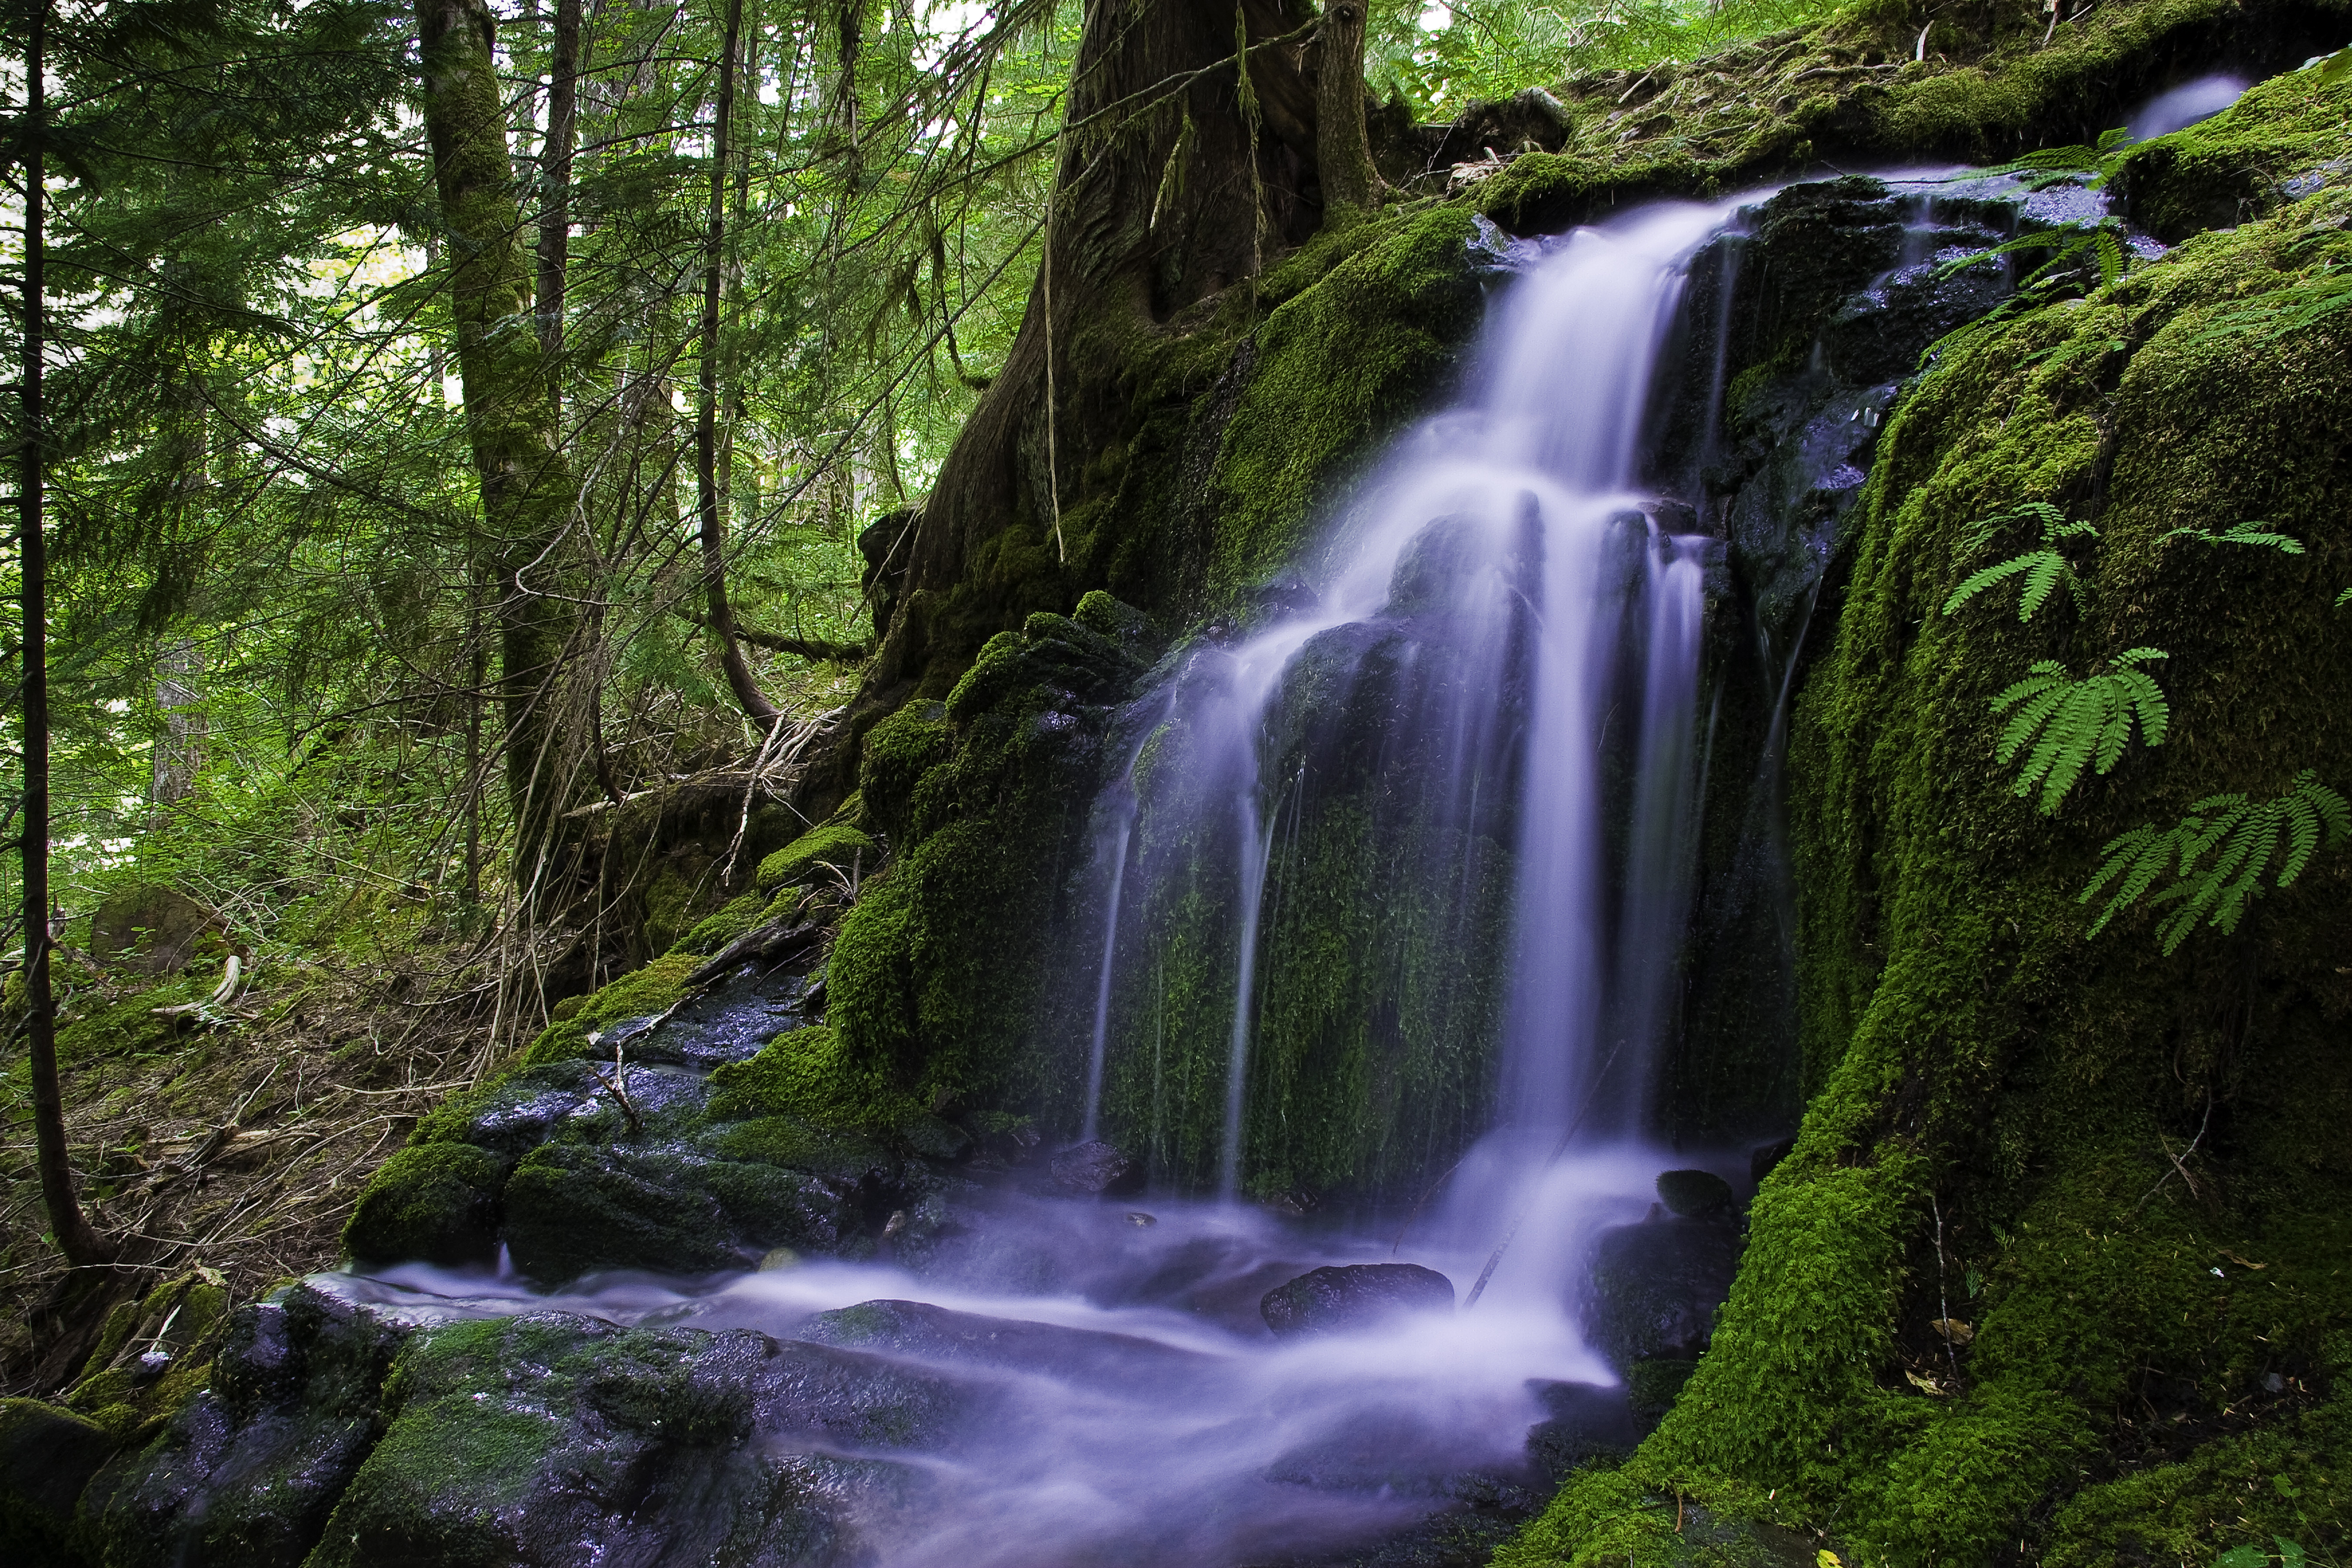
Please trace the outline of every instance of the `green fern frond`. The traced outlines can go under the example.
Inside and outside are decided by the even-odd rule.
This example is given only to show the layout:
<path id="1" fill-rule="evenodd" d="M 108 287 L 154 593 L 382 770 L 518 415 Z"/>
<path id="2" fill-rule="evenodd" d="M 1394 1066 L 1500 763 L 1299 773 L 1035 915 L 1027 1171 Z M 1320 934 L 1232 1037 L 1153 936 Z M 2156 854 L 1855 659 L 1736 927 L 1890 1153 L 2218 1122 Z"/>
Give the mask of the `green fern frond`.
<path id="1" fill-rule="evenodd" d="M 2242 521 L 2219 534 L 2202 528 L 2182 527 L 2169 531 L 2164 538 L 2189 537 L 2210 543 L 2247 545 L 2273 548 L 2288 555 L 2305 554 L 2305 546 L 2292 536 L 2273 531 L 2265 531 L 2266 524 L 2260 521 Z"/>
<path id="2" fill-rule="evenodd" d="M 1990 701 L 1995 714 L 2014 710 L 1996 746 L 1997 760 L 2007 765 L 2024 753 L 2024 762 L 2011 792 L 2021 798 L 2040 791 L 2039 810 L 2053 816 L 2087 767 L 2103 776 L 2122 758 L 2136 722 L 2145 744 L 2161 746 L 2168 731 L 2169 710 L 2164 692 L 2139 665 L 2169 657 L 2163 650 L 2139 647 L 2116 657 L 2108 669 L 2074 680 L 2057 660 L 2042 660 Z"/>
<path id="3" fill-rule="evenodd" d="M 2005 527 L 2018 521 L 2032 521 L 2039 525 L 2044 548 L 2010 558 L 1972 574 L 1948 596 L 1940 612 L 1948 616 L 1982 592 L 2015 575 L 2024 577 L 2018 615 L 2021 623 L 2030 621 L 2063 582 L 2079 606 L 2084 594 L 2079 576 L 2054 546 L 2068 538 L 2098 536 L 2095 524 L 2067 521 L 2057 508 L 2046 502 L 2028 501 L 1979 521 L 1963 538 L 1960 553 L 1963 560 L 1985 546 Z"/>
<path id="4" fill-rule="evenodd" d="M 2335 607 L 2340 608 L 2348 603 L 2352 603 L 2352 588 L 2348 588 L 2340 594 L 2335 603 Z"/>
<path id="5" fill-rule="evenodd" d="M 2352 309 L 2352 263 L 2334 262 L 2319 267 L 2307 275 L 2237 307 L 2220 312 L 2190 341 L 2192 345 L 2232 336 L 2255 335 L 2265 342 L 2308 331 L 2337 312 Z"/>
<path id="6" fill-rule="evenodd" d="M 2243 794 L 2218 795 L 2196 802 L 2182 821 L 2168 829 L 2142 825 L 2105 845 L 2101 867 L 2077 900 L 2087 904 L 2112 883 L 2115 888 L 2087 933 L 2094 937 L 2164 879 L 2171 881 L 2147 900 L 2153 905 L 2176 905 L 2158 926 L 2163 951 L 2169 955 L 2200 923 L 2233 932 L 2252 900 L 2263 894 L 2266 874 L 2271 887 L 2288 888 L 2306 869 L 2324 844 L 2352 837 L 2352 805 L 2305 769 L 2289 792 L 2273 799 L 2251 802 Z"/>

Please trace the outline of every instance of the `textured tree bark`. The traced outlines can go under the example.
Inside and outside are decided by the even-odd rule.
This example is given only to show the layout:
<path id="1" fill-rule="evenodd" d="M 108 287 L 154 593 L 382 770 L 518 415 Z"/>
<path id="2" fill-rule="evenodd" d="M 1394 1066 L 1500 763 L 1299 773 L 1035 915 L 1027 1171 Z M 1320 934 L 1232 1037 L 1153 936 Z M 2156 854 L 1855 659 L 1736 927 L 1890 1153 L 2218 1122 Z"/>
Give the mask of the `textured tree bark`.
<path id="1" fill-rule="evenodd" d="M 95 1231 L 79 1204 L 67 1147 L 55 1042 L 56 1014 L 50 971 L 52 947 L 49 880 L 49 728 L 46 660 L 45 415 L 42 378 L 46 348 L 44 199 L 45 51 L 48 0 L 37 0 L 31 14 L 26 64 L 27 89 L 24 134 L 23 354 L 19 487 L 24 753 L 24 792 L 21 832 L 26 1028 L 38 1173 L 51 1232 L 68 1260 L 77 1267 L 106 1262 L 116 1250 Z"/>
<path id="2" fill-rule="evenodd" d="M 571 190 L 577 121 L 578 89 L 581 69 L 582 0 L 557 0 L 550 68 L 548 124 L 541 155 L 541 206 L 536 258 L 536 311 L 542 347 L 550 368 L 547 376 L 551 404 L 560 417 L 562 398 L 561 361 L 564 342 Z"/>
<path id="3" fill-rule="evenodd" d="M 1327 0 L 1320 30 L 1317 87 L 1317 159 L 1328 221 L 1339 221 L 1343 209 L 1366 210 L 1373 205 L 1381 184 L 1370 152 L 1363 106 L 1367 16 L 1364 0 Z"/>
<path id="4" fill-rule="evenodd" d="M 907 604 L 956 586 L 983 542 L 1024 519 L 1050 541 L 1054 491 L 1068 506 L 1076 472 L 1116 430 L 1127 396 L 1118 381 L 1134 336 L 1157 331 L 1172 313 L 1254 274 L 1271 249 L 1304 241 L 1320 223 L 1324 208 L 1315 194 L 1316 93 L 1305 67 L 1305 37 L 1314 17 L 1303 0 L 1161 0 L 1138 8 L 1104 5 L 1089 8 L 1074 71 L 1051 222 L 1052 242 L 1007 362 L 961 434 L 919 514 L 909 549 Z M 868 682 L 884 694 L 935 667 L 953 669 L 972 649 L 933 638 L 916 614 L 900 613 Z M 1053 353 L 1057 473 L 1045 471 L 1048 343 Z M 1246 41 L 1252 114 L 1242 101 L 1238 32 Z M 1073 555 L 1073 587 L 1086 568 Z"/>
<path id="5" fill-rule="evenodd" d="M 537 332 L 508 330 L 530 319 L 530 283 L 492 51 L 494 22 L 486 0 L 415 0 L 425 87 L 425 116 L 451 268 L 450 286 L 466 418 L 496 571 L 506 782 L 517 827 L 516 873 L 520 886 L 536 887 L 562 811 L 576 801 L 583 776 L 585 691 L 570 666 L 578 658 L 584 539 L 573 529 L 575 489 L 552 409 L 550 370 Z"/>

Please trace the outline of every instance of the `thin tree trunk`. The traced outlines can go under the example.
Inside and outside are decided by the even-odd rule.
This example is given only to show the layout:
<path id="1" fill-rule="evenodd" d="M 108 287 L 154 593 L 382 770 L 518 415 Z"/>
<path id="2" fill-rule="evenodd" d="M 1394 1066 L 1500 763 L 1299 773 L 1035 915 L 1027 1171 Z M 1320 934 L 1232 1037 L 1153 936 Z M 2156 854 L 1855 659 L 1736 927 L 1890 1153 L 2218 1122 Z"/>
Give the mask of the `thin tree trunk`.
<path id="1" fill-rule="evenodd" d="M 26 59 L 27 89 L 24 162 L 26 184 L 23 256 L 24 360 L 21 385 L 20 567 L 22 585 L 24 767 L 22 853 L 28 1047 L 38 1172 L 51 1231 L 68 1260 L 78 1267 L 109 1261 L 115 1249 L 94 1230 L 78 1202 L 66 1142 L 56 1050 L 56 1012 L 51 983 L 51 917 L 49 879 L 49 729 L 46 661 L 45 432 L 42 380 L 45 342 L 44 138 L 47 0 L 35 0 Z"/>
<path id="2" fill-rule="evenodd" d="M 754 722 L 771 728 L 782 713 L 760 689 L 736 633 L 726 589 L 725 516 L 719 479 L 718 410 L 720 375 L 719 317 L 726 248 L 726 205 L 737 56 L 743 0 L 728 0 L 716 106 L 699 338 L 696 448 L 698 517 L 708 621 L 719 641 L 721 667 L 736 702 Z"/>
<path id="3" fill-rule="evenodd" d="M 1367 18 L 1364 0 L 1328 0 L 1323 13 L 1317 90 L 1317 157 L 1327 224 L 1345 224 L 1348 211 L 1363 212 L 1372 207 L 1381 185 L 1370 152 L 1363 106 Z"/>
<path id="4" fill-rule="evenodd" d="M 561 358 L 564 344 L 571 184 L 576 133 L 579 76 L 581 69 L 582 0 L 557 0 L 550 70 L 548 124 L 541 148 L 541 205 L 537 249 L 536 305 L 540 335 L 548 363 L 550 400 L 560 416 L 562 395 Z"/>
<path id="5" fill-rule="evenodd" d="M 516 877 L 520 886 L 547 888 L 540 863 L 581 783 L 574 745 L 585 711 L 568 666 L 576 658 L 585 552 L 572 535 L 576 489 L 551 409 L 549 368 L 537 335 L 503 329 L 529 313 L 530 284 L 493 58 L 494 21 L 486 0 L 415 0 L 425 83 L 425 120 L 451 261 L 450 285 L 467 424 L 480 485 L 485 524 L 497 558 L 505 768 L 517 833 Z"/>

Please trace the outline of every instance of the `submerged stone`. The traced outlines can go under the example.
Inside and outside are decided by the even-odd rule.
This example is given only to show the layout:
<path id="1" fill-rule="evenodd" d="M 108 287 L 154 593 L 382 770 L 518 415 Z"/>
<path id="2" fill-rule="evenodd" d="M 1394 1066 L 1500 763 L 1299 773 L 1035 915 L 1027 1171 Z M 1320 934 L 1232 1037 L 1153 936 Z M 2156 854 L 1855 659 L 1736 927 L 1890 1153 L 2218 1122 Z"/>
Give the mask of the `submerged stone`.
<path id="1" fill-rule="evenodd" d="M 1081 1195 L 1125 1195 L 1142 1190 L 1143 1169 L 1113 1145 L 1097 1140 L 1076 1144 L 1054 1155 L 1049 1169 L 1055 1187 L 1066 1193 Z"/>
<path id="2" fill-rule="evenodd" d="M 1736 1199 L 1729 1184 L 1712 1172 L 1692 1169 L 1661 1172 L 1654 1183 L 1660 1200 L 1669 1212 L 1683 1218 L 1706 1218 L 1731 1214 Z"/>
<path id="3" fill-rule="evenodd" d="M 1361 1328 L 1403 1312 L 1452 1310 L 1455 1294 L 1448 1278 L 1433 1270 L 1412 1264 L 1375 1264 L 1318 1268 L 1265 1293 L 1259 1309 L 1269 1328 L 1278 1336 Z"/>
<path id="4" fill-rule="evenodd" d="M 1623 1375 L 1640 1363 L 1656 1358 L 1695 1361 L 1710 1341 L 1717 1307 L 1727 1297 L 1742 1246 L 1731 1227 L 1698 1220 L 1674 1218 L 1615 1226 L 1602 1231 L 1583 1291 L 1582 1326 L 1587 1342 Z"/>

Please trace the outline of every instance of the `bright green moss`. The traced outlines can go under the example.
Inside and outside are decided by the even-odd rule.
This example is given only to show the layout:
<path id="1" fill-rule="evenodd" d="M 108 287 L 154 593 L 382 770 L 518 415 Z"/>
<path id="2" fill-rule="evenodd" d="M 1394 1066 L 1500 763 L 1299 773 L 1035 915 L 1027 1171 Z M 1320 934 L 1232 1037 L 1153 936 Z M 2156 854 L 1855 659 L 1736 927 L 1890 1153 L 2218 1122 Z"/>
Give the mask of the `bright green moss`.
<path id="1" fill-rule="evenodd" d="M 1255 368 L 1226 427 L 1213 484 L 1217 537 L 1211 591 L 1227 594 L 1298 562 L 1314 523 L 1340 499 L 1339 483 L 1381 438 L 1426 405 L 1472 335 L 1483 307 L 1473 214 L 1450 205 L 1392 217 L 1349 231 L 1357 249 L 1311 287 L 1275 309 L 1255 334 Z"/>
<path id="2" fill-rule="evenodd" d="M 2257 84 L 2228 112 L 2133 151 L 2123 163 L 2116 180 L 2135 220 L 2168 241 L 2267 216 L 2292 200 L 2325 187 L 2352 185 L 2352 73 L 2342 74 L 2330 85 L 2317 68 L 2305 68 Z"/>
<path id="3" fill-rule="evenodd" d="M 690 952 L 675 952 L 657 958 L 595 992 L 571 1018 L 550 1024 L 517 1061 L 519 1070 L 597 1053 L 586 1037 L 621 1020 L 662 1013 L 682 997 L 686 980 L 700 966 L 701 959 Z M 457 1101 L 436 1111 L 420 1129 L 415 1142 L 426 1142 L 425 1125 L 436 1124 Z"/>
<path id="4" fill-rule="evenodd" d="M 834 1028 L 818 1025 L 782 1034 L 747 1061 L 721 1065 L 712 1075 L 717 1089 L 709 1110 L 714 1121 L 760 1119 L 738 1137 L 740 1143 L 780 1149 L 783 1142 L 776 1129 L 762 1125 L 775 1117 L 840 1131 L 882 1132 L 920 1110 L 920 1103 L 870 1065 L 845 1055 Z"/>
<path id="5" fill-rule="evenodd" d="M 954 742 L 942 705 L 933 702 L 912 702 L 887 717 L 866 733 L 862 743 L 858 789 L 862 805 L 883 832 L 895 841 L 905 834 L 914 793 L 923 776 L 950 755 Z"/>
<path id="6" fill-rule="evenodd" d="M 758 925 L 771 900 L 756 890 L 739 897 L 698 922 L 674 944 L 669 952 L 708 957 L 716 954 L 729 943 Z M 577 1016 L 576 1007 L 571 1016 Z"/>
<path id="7" fill-rule="evenodd" d="M 505 1173 L 490 1155 L 463 1142 L 416 1143 L 397 1152 L 373 1174 L 343 1231 L 345 1254 L 361 1261 L 384 1263 L 418 1259 L 446 1265 L 486 1259 L 496 1249 L 497 1199 Z"/>
<path id="8" fill-rule="evenodd" d="M 754 885 L 761 893 L 774 893 L 778 889 L 806 884 L 836 871 L 845 879 L 879 866 L 882 857 L 880 848 L 869 836 L 845 822 L 831 821 L 815 827 L 765 858 L 758 868 Z"/>
<path id="9" fill-rule="evenodd" d="M 2330 1421 L 2265 1393 L 2273 1374 L 2328 1386 L 2323 1347 L 2352 1323 L 2352 1284 L 2340 1270 L 2352 1198 L 2352 1098 L 2339 1067 L 2352 995 L 2333 931 L 2352 889 L 2352 854 L 2323 855 L 2293 889 L 2264 898 L 2233 938 L 2208 931 L 2167 960 L 2143 910 L 2093 942 L 2077 897 L 2106 838 L 2220 790 L 2274 794 L 2304 768 L 2352 784 L 2352 656 L 2332 601 L 2352 574 L 2352 342 L 2336 333 L 2210 335 L 2216 308 L 2260 300 L 2315 263 L 2352 252 L 2320 203 L 2263 225 L 2199 238 L 2091 301 L 2046 308 L 1945 355 L 1889 424 L 1865 499 L 1834 642 L 1802 689 L 1791 732 L 1809 1107 L 1799 1148 L 1767 1181 L 1752 1213 L 1749 1250 L 1710 1351 L 1662 1427 L 1622 1472 L 1576 1482 L 1502 1562 L 1667 1562 L 1670 1544 L 1629 1497 L 1684 1493 L 1723 1513 L 1829 1533 L 1845 1560 L 1903 1565 L 1989 1563 L 2009 1550 L 2070 1562 L 2111 1561 L 2127 1508 L 2148 1510 L 2143 1541 L 2199 1558 L 2286 1519 L 2287 1494 L 2236 1491 L 2275 1453 L 2297 1454 L 2323 1485 L 2341 1462 Z M 2085 661 L 2136 645 L 2167 647 L 2173 739 L 2081 787 L 2053 820 L 2012 795 L 1988 700 L 2037 657 Z M 2100 526 L 2091 599 L 2021 624 L 1998 605 L 1940 615 L 1944 597 L 1979 560 L 1958 550 L 1973 521 L 2021 500 L 2047 500 Z M 2306 555 L 2221 549 L 2172 534 L 2259 517 L 2305 542 Z M 1951 1350 L 1927 1325 L 1948 1308 L 1974 1337 Z M 2310 1524 L 2306 1548 L 2341 1550 L 2342 1521 Z M 2170 1162 L 2200 1137 L 2191 1194 Z"/>
<path id="10" fill-rule="evenodd" d="M 870 1170 L 888 1165 L 888 1156 L 880 1146 L 856 1136 L 822 1131 L 790 1114 L 763 1116 L 721 1127 L 709 1143 L 717 1152 L 732 1159 L 856 1179 Z M 786 1090 L 794 1078 L 788 1070 L 772 1077 L 739 1071 L 728 1092 L 730 1106 L 740 1109 L 766 1104 L 770 1082 Z M 806 1050 L 809 1057 L 821 1056 L 821 1047 Z"/>

